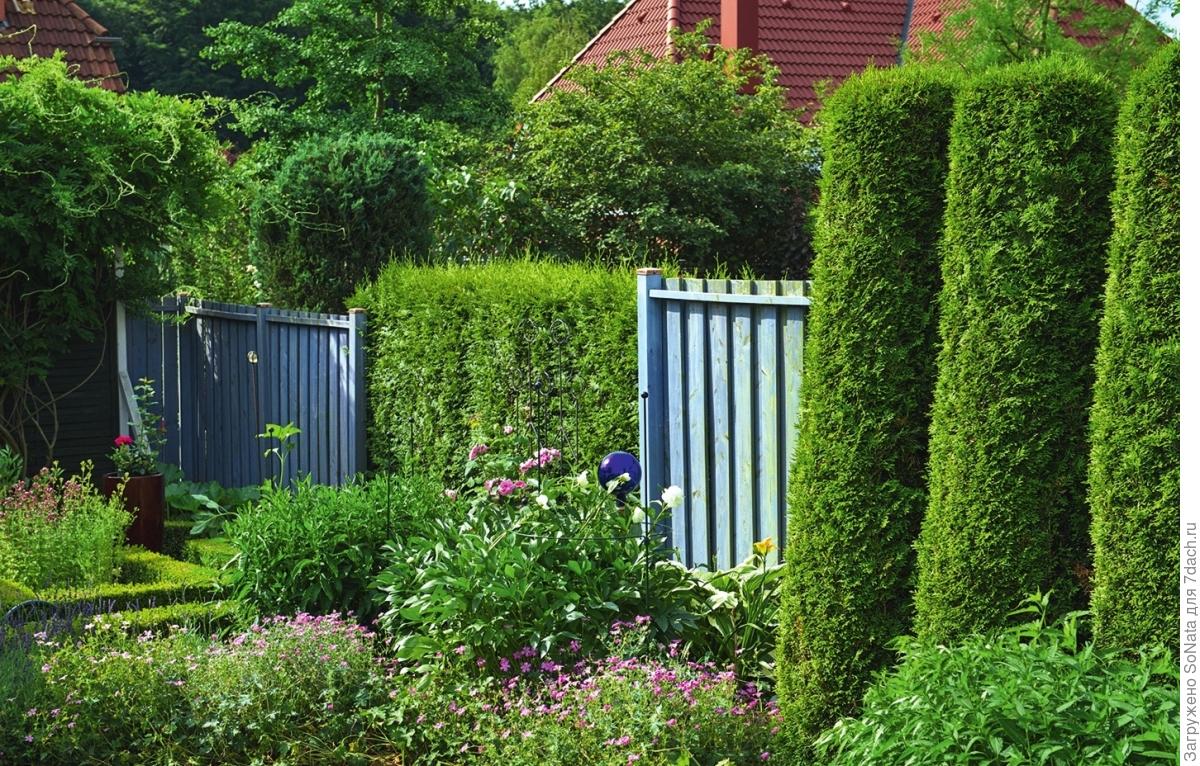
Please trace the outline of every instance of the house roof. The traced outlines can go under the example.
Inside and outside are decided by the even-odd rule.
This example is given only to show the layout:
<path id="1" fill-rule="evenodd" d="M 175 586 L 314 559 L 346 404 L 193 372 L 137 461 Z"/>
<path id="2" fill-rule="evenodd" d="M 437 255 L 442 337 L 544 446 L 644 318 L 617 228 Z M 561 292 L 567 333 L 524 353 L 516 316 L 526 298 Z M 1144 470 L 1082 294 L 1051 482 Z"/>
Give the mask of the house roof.
<path id="1" fill-rule="evenodd" d="M 117 92 L 125 92 L 125 83 L 119 71 L 107 30 L 87 13 L 79 4 L 70 0 L 0 0 L 0 55 L 10 55 L 21 58 L 33 55 L 47 57 L 60 50 L 64 52 L 66 62 L 80 79 L 95 81 L 103 88 Z"/>
<path id="2" fill-rule="evenodd" d="M 882 67 L 896 64 L 902 45 L 917 30 L 941 30 L 943 17 L 962 7 L 964 0 L 758 0 L 758 52 L 767 55 L 780 70 L 779 83 L 786 87 L 789 105 L 810 115 L 817 107 L 817 93 L 825 82 L 832 87 L 871 64 Z M 534 98 L 541 98 L 555 87 L 570 68 L 579 64 L 602 65 L 613 52 L 643 48 L 659 58 L 668 54 L 669 28 L 677 26 L 690 31 L 704 18 L 714 21 L 706 33 L 713 44 L 720 44 L 721 0 L 631 0 L 597 36 Z M 1075 35 L 1085 45 L 1099 41 L 1093 36 Z M 1123 5 L 1123 0 L 1099 0 L 1114 7 Z"/>

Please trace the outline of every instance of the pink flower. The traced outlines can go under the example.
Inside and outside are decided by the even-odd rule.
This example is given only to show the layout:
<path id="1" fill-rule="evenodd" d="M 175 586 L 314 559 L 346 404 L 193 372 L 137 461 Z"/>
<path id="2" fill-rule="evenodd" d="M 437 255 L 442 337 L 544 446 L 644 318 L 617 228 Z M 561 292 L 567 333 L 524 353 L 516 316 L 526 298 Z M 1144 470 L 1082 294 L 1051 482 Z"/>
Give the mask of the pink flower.
<path id="1" fill-rule="evenodd" d="M 770 752 L 764 750 L 760 755 L 760 760 L 764 762 L 770 760 Z"/>
<path id="2" fill-rule="evenodd" d="M 515 429 L 510 425 L 505 425 L 503 428 L 504 435 L 511 435 Z"/>
<path id="3" fill-rule="evenodd" d="M 458 655 L 461 656 L 465 654 L 468 648 L 464 645 L 460 645 L 455 648 L 454 652 Z"/>
<path id="4" fill-rule="evenodd" d="M 445 489 L 443 495 L 452 501 L 457 500 L 458 496 L 458 492 L 453 489 Z"/>
<path id="5" fill-rule="evenodd" d="M 510 661 L 506 658 L 501 658 L 499 662 L 499 666 L 502 672 L 509 672 L 511 666 Z"/>
<path id="6" fill-rule="evenodd" d="M 498 494 L 502 496 L 510 496 L 517 488 L 517 484 L 511 480 L 505 478 L 500 481 L 497 488 Z"/>
<path id="7" fill-rule="evenodd" d="M 532 664 L 526 661 L 521 663 L 520 668 L 522 673 L 528 673 L 532 670 Z"/>
<path id="8" fill-rule="evenodd" d="M 485 454 L 489 451 L 489 447 L 485 444 L 479 444 L 472 446 L 469 452 L 469 461 L 474 461 L 481 455 Z"/>
<path id="9" fill-rule="evenodd" d="M 120 435 L 114 439 L 114 445 L 117 447 L 122 447 L 131 445 L 134 443 L 134 439 L 128 435 Z"/>

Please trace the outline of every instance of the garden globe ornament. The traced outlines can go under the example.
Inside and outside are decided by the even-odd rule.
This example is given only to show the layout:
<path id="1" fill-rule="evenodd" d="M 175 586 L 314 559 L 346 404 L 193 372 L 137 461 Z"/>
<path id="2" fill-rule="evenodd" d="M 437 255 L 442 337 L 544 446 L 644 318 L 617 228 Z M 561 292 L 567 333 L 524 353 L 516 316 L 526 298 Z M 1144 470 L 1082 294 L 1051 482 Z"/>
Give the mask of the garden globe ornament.
<path id="1" fill-rule="evenodd" d="M 621 500 L 641 482 L 642 470 L 639 462 L 632 454 L 622 451 L 616 451 L 608 454 L 601 460 L 598 470 L 598 479 L 601 487 L 608 487 L 609 483 L 626 476 L 626 480 L 617 484 L 613 490 L 613 494 Z"/>

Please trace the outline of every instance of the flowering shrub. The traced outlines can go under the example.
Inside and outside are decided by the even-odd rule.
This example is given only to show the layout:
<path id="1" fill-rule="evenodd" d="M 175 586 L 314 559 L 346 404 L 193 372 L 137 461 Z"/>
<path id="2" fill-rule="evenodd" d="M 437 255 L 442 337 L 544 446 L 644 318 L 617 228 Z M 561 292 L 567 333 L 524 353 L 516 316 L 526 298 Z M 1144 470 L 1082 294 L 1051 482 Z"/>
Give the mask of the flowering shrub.
<path id="1" fill-rule="evenodd" d="M 43 469 L 26 484 L 14 484 L 0 499 L 0 579 L 12 580 L 35 589 L 50 586 L 89 586 L 113 581 L 118 567 L 117 554 L 124 539 L 124 531 L 133 517 L 123 508 L 119 498 L 105 500 L 92 486 L 86 477 L 91 467 L 85 464 L 80 475 L 64 479 L 59 470 Z"/>
<path id="2" fill-rule="evenodd" d="M 285 757 L 302 760 L 305 752 L 335 753 L 344 741 L 361 735 L 360 708 L 383 702 L 370 696 L 383 688 L 388 669 L 372 656 L 372 634 L 336 615 L 314 617 L 303 613 L 293 618 L 275 617 L 220 643 L 180 628 L 160 639 L 147 632 L 132 638 L 110 620 L 97 620 L 82 643 L 62 646 L 44 637 L 40 642 L 45 653 L 32 688 L 27 677 L 23 689 L 0 684 L 0 748 L 4 757 L 19 762 L 74 763 L 82 752 L 95 762 L 258 762 Z M 20 711 L 8 701 L 20 699 Z"/>
<path id="3" fill-rule="evenodd" d="M 559 661 L 538 658 L 539 651 L 531 645 L 497 661 L 476 660 L 455 665 L 396 696 L 394 702 L 370 713 L 413 760 L 404 763 L 448 763 L 544 766 L 551 764 L 604 764 L 614 766 L 669 764 L 759 763 L 770 760 L 779 719 L 777 706 L 752 685 L 742 685 L 732 672 L 678 658 L 651 659 L 634 657 L 626 650 L 643 646 L 650 619 L 647 615 L 613 625 L 620 646 L 610 655 L 598 660 L 581 659 L 579 643 L 566 646 Z M 477 666 L 486 669 L 483 677 L 475 675 Z"/>
<path id="4" fill-rule="evenodd" d="M 680 618 L 661 603 L 679 577 L 678 571 L 654 566 L 669 556 L 646 511 L 632 501 L 621 505 L 608 488 L 566 468 L 558 450 L 534 445 L 530 439 L 508 428 L 464 451 L 468 459 L 464 486 L 446 491 L 461 512 L 436 519 L 392 550 L 392 562 L 376 580 L 387 600 L 381 623 L 402 659 L 418 660 L 462 646 L 469 657 L 503 656 L 522 646 L 533 645 L 540 657 L 575 640 L 590 652 L 605 635 L 612 619 L 641 611 L 654 614 L 657 627 L 668 630 Z"/>

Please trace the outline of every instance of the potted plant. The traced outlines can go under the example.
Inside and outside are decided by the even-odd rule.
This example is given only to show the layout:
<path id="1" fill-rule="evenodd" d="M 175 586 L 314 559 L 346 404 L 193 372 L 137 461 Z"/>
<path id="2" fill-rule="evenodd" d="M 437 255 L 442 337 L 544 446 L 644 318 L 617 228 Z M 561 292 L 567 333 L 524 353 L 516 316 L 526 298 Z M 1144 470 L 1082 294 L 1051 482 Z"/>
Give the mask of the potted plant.
<path id="1" fill-rule="evenodd" d="M 103 488 L 106 497 L 120 491 L 126 508 L 135 517 L 126 534 L 127 543 L 158 552 L 162 551 L 164 524 L 164 478 L 158 463 L 160 450 L 165 440 L 165 422 L 155 417 L 150 409 L 155 395 L 152 380 L 143 378 L 135 389 L 140 424 L 129 423 L 130 434 L 118 435 L 114 441 L 114 449 L 110 456 L 117 471 L 104 475 Z"/>

